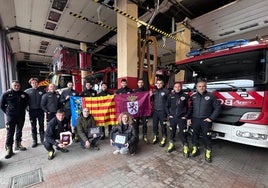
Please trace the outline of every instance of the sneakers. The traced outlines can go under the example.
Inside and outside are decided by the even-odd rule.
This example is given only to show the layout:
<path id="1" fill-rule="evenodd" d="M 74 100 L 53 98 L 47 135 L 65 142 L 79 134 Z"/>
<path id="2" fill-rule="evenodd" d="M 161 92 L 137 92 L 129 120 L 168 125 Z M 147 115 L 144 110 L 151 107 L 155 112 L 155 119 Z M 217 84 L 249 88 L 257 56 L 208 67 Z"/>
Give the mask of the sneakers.
<path id="1" fill-rule="evenodd" d="M 200 152 L 197 146 L 193 146 L 192 152 L 191 153 L 191 157 L 195 157 L 199 155 L 200 153 Z"/>
<path id="2" fill-rule="evenodd" d="M 169 142 L 169 146 L 168 147 L 167 152 L 171 153 L 174 149 L 174 143 L 173 142 Z"/>
<path id="3" fill-rule="evenodd" d="M 186 145 L 184 145 L 183 148 L 183 156 L 187 158 L 189 157 L 189 147 Z"/>
<path id="4" fill-rule="evenodd" d="M 120 152 L 120 150 L 116 150 L 112 153 L 115 155 L 118 155 Z"/>
<path id="5" fill-rule="evenodd" d="M 48 160 L 52 160 L 54 157 L 54 150 L 52 150 L 48 152 Z"/>
<path id="6" fill-rule="evenodd" d="M 160 147 L 164 147 L 166 143 L 166 139 L 167 138 L 163 137 L 160 143 Z"/>
<path id="7" fill-rule="evenodd" d="M 152 144 L 154 144 L 158 143 L 159 139 L 158 141 L 158 136 L 154 135 L 156 136 L 153 137 Z"/>
<path id="8" fill-rule="evenodd" d="M 11 158 L 14 153 L 13 152 L 12 147 L 6 147 L 6 152 L 5 159 L 7 159 Z"/>
<path id="9" fill-rule="evenodd" d="M 15 150 L 18 150 L 23 151 L 27 150 L 26 147 L 22 146 L 22 144 L 20 142 L 16 145 Z"/>
<path id="10" fill-rule="evenodd" d="M 205 156 L 205 160 L 210 163 L 212 162 L 211 155 L 211 150 L 207 149 L 206 149 Z"/>

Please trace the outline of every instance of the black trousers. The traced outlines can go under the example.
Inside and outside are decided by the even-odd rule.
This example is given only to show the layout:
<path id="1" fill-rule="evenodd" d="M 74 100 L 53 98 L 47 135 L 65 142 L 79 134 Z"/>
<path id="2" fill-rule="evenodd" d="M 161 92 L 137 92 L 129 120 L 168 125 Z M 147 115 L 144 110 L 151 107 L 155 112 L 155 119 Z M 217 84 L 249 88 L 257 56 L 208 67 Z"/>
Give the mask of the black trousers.
<path id="1" fill-rule="evenodd" d="M 54 151 L 53 146 L 54 145 L 48 142 L 46 140 L 43 145 L 44 145 L 45 149 L 48 151 Z"/>
<path id="2" fill-rule="evenodd" d="M 16 144 L 22 141 L 22 130 L 24 125 L 25 119 L 25 114 L 21 114 L 20 116 L 8 116 L 7 114 L 6 131 L 7 129 L 6 146 L 11 148 L 14 142 L 14 135 L 16 131 Z"/>
<path id="3" fill-rule="evenodd" d="M 31 125 L 32 134 L 35 135 L 37 135 L 37 119 L 38 121 L 39 127 L 39 131 L 40 135 L 44 135 L 44 113 L 42 109 L 30 109 L 29 112 L 30 121 Z"/>
<path id="4" fill-rule="evenodd" d="M 179 132 L 180 138 L 183 144 L 184 145 L 188 145 L 187 136 L 188 135 L 187 130 L 187 120 L 185 119 L 181 119 L 181 117 L 172 117 L 174 118 L 170 118 L 170 141 L 173 142 L 175 141 L 176 132 L 177 128 L 177 124 L 179 127 Z"/>
<path id="5" fill-rule="evenodd" d="M 167 138 L 167 129 L 165 120 L 166 116 L 164 109 L 162 112 L 162 110 L 160 111 L 154 111 L 153 116 L 153 131 L 154 135 L 157 135 L 158 136 L 159 134 L 158 127 L 159 122 L 161 126 L 162 136 L 163 137 Z"/>
<path id="6" fill-rule="evenodd" d="M 135 118 L 135 126 L 137 133 L 138 136 L 139 134 L 139 129 L 140 121 L 142 125 L 142 129 L 143 135 L 147 135 L 147 124 L 148 120 L 146 116 L 142 116 L 142 117 Z"/>
<path id="7" fill-rule="evenodd" d="M 201 132 L 202 134 L 202 136 L 205 147 L 205 149 L 212 149 L 212 143 L 211 134 L 212 126 L 212 122 L 208 122 L 204 121 L 204 118 L 200 119 L 201 118 L 192 118 L 192 125 L 191 125 L 193 129 L 193 145 L 198 147 L 199 145 L 199 137 Z"/>

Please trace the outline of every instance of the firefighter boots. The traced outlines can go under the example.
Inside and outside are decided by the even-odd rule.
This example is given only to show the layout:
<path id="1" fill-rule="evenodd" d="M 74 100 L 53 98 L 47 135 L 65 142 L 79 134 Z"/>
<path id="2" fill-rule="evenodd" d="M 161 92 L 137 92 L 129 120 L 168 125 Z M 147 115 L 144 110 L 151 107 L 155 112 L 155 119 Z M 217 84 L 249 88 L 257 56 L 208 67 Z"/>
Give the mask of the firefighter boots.
<path id="1" fill-rule="evenodd" d="M 52 160 L 54 157 L 54 150 L 52 150 L 48 152 L 48 160 Z"/>
<path id="2" fill-rule="evenodd" d="M 169 142 L 169 143 L 168 147 L 167 152 L 171 153 L 174 149 L 174 143 L 173 142 Z"/>
<path id="3" fill-rule="evenodd" d="M 200 153 L 199 148 L 197 146 L 193 146 L 192 152 L 191 153 L 191 157 L 195 157 L 199 155 Z"/>
<path id="4" fill-rule="evenodd" d="M 148 144 L 148 140 L 147 135 L 145 135 L 144 134 L 143 139 L 146 144 Z"/>
<path id="5" fill-rule="evenodd" d="M 6 152 L 5 159 L 7 159 L 11 158 L 14 153 L 13 154 L 12 145 L 11 147 L 7 146 L 6 147 Z"/>
<path id="6" fill-rule="evenodd" d="M 189 147 L 186 145 L 184 145 L 183 148 L 183 156 L 187 158 L 189 157 Z"/>
<path id="7" fill-rule="evenodd" d="M 205 156 L 205 160 L 210 163 L 212 162 L 211 155 L 211 150 L 210 149 L 206 149 Z"/>
<path id="8" fill-rule="evenodd" d="M 27 151 L 26 147 L 25 147 L 20 143 L 22 142 L 18 142 L 15 147 L 15 150 L 25 151 L 26 149 Z"/>
<path id="9" fill-rule="evenodd" d="M 166 143 L 166 139 L 167 138 L 163 137 L 160 143 L 160 147 L 164 147 Z"/>
<path id="10" fill-rule="evenodd" d="M 158 140 L 158 136 L 155 135 L 153 138 L 152 144 L 154 144 L 158 143 L 159 139 Z"/>

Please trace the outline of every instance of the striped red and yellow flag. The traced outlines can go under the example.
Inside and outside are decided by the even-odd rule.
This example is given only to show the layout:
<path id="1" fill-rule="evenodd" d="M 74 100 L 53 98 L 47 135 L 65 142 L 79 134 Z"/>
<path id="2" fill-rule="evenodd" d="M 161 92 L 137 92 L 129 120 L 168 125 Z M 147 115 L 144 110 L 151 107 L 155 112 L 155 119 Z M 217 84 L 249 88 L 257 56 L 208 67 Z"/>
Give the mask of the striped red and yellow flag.
<path id="1" fill-rule="evenodd" d="M 114 95 L 107 95 L 109 96 L 91 97 L 84 97 L 72 96 L 70 99 L 71 108 L 72 116 L 72 126 L 76 126 L 76 122 L 77 118 L 81 115 L 82 109 L 82 108 L 87 107 L 89 108 L 91 114 L 96 122 L 96 125 L 101 126 L 113 125 L 117 125 L 117 121 L 115 107 Z"/>
<path id="2" fill-rule="evenodd" d="M 117 121 L 115 107 L 114 95 L 107 95 L 109 96 L 90 97 L 83 97 L 82 100 L 82 106 L 84 107 L 88 107 L 90 110 L 90 112 L 94 118 L 95 121 L 98 126 L 117 125 Z"/>

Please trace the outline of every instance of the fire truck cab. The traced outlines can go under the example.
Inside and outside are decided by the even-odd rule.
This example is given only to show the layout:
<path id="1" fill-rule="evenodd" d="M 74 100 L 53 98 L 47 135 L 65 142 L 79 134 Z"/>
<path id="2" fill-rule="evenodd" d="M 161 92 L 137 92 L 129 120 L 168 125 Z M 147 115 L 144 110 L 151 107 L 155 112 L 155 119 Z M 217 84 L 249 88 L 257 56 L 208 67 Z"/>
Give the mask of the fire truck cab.
<path id="1" fill-rule="evenodd" d="M 183 89 L 187 92 L 194 92 L 197 79 L 201 78 L 207 80 L 207 90 L 213 92 L 218 98 L 222 105 L 222 111 L 220 115 L 213 125 L 213 129 L 216 138 L 222 139 L 234 142 L 250 145 L 268 148 L 268 41 L 260 42 L 248 42 L 244 40 L 240 40 L 227 43 L 223 43 L 196 53 L 190 53 L 190 57 L 175 63 L 183 76 Z"/>

